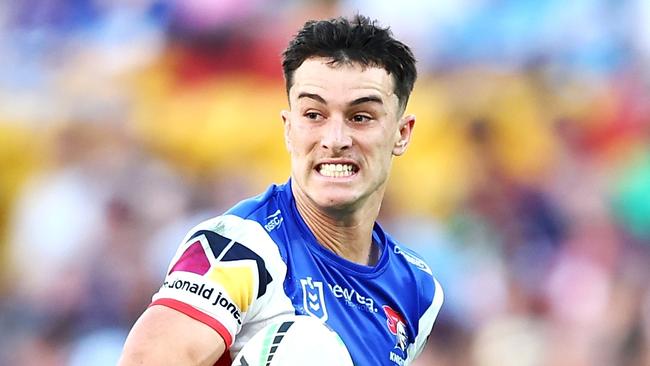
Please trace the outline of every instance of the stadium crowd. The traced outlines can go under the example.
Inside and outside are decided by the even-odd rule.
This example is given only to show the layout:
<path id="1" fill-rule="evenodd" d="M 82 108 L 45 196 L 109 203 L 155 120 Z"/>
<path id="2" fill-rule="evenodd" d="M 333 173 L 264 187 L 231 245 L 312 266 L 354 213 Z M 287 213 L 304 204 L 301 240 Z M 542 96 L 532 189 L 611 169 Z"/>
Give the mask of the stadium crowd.
<path id="1" fill-rule="evenodd" d="M 289 37 L 305 20 L 360 12 L 379 19 L 412 46 L 419 59 L 420 75 L 408 109 L 418 116 L 412 149 L 396 161 L 380 222 L 401 241 L 426 256 L 445 291 L 445 302 L 426 350 L 416 366 L 542 366 L 642 366 L 650 364 L 650 74 L 650 6 L 646 1 L 560 0 L 403 1 L 399 10 L 388 0 L 277 0 L 171 1 L 29 0 L 0 6 L 0 365 L 115 365 L 128 330 L 160 285 L 170 259 L 186 231 L 199 221 L 217 215 L 236 202 L 288 177 L 288 157 L 284 149 L 279 112 L 286 104 L 279 59 Z"/>

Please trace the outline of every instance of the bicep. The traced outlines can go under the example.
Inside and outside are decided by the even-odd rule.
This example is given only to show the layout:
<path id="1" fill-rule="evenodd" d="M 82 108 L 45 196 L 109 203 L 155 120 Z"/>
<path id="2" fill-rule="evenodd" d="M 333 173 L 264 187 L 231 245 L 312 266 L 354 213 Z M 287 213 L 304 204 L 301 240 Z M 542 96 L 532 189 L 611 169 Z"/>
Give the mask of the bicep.
<path id="1" fill-rule="evenodd" d="M 126 341 L 118 366 L 147 365 L 164 365 L 213 366 L 226 350 L 226 345 L 222 337 L 214 330 L 208 326 L 176 310 L 163 306 L 152 306 L 146 310 L 134 325 Z"/>

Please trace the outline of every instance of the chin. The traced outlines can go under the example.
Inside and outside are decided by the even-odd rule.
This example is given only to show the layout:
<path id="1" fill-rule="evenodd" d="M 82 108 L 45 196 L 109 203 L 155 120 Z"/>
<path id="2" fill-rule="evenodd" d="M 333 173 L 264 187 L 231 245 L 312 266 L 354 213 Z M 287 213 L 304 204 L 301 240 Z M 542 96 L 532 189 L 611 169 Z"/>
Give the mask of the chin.
<path id="1" fill-rule="evenodd" d="M 359 186 L 360 181 L 341 181 L 343 182 L 329 181 L 318 177 L 318 179 L 308 179 L 302 182 L 303 184 L 296 183 L 296 185 L 305 197 L 313 204 L 320 209 L 327 211 L 338 211 L 340 212 L 351 211 L 360 205 L 360 202 L 368 195 L 367 188 Z"/>
<path id="2" fill-rule="evenodd" d="M 321 208 L 327 210 L 346 211 L 351 209 L 357 205 L 360 196 L 352 193 L 353 192 L 342 192 L 338 189 L 333 192 L 317 192 L 312 196 L 312 200 Z"/>

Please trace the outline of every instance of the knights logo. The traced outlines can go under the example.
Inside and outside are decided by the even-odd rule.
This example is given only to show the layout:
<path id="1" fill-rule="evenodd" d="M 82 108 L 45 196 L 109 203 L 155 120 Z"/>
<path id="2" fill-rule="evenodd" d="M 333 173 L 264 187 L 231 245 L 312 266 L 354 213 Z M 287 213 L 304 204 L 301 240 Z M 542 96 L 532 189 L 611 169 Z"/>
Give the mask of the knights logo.
<path id="1" fill-rule="evenodd" d="M 309 315 L 320 319 L 324 322 L 328 319 L 328 315 L 324 300 L 323 283 L 319 281 L 313 281 L 311 277 L 308 277 L 300 280 L 303 292 L 303 304 L 305 312 Z"/>
<path id="2" fill-rule="evenodd" d="M 387 325 L 389 332 L 395 336 L 395 345 L 390 355 L 390 359 L 400 364 L 407 358 L 408 338 L 408 333 L 405 320 L 397 311 L 393 310 L 390 306 L 384 305 L 382 307 L 387 318 Z M 399 352 L 393 352 L 397 350 Z"/>

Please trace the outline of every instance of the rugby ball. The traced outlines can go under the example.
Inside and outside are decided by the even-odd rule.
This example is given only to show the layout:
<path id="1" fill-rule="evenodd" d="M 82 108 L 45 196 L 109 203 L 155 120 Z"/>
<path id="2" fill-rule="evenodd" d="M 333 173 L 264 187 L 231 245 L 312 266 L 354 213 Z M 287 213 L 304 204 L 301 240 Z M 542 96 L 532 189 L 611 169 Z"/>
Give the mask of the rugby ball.
<path id="1" fill-rule="evenodd" d="M 307 316 L 295 316 L 268 325 L 255 334 L 244 346 L 234 359 L 232 366 L 306 366 L 353 366 L 352 360 L 346 347 L 337 333 L 332 330 L 319 319 Z"/>

